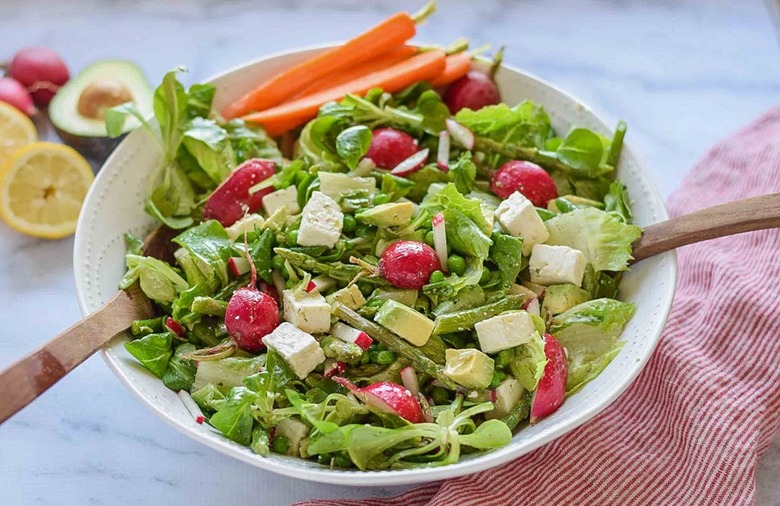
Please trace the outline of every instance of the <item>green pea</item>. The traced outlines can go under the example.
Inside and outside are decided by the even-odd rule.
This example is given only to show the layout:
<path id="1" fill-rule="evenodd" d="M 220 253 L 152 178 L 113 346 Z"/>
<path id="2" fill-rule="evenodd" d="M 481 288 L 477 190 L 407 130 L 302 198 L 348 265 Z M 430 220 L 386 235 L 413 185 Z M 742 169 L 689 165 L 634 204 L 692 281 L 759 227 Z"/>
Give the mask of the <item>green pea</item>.
<path id="1" fill-rule="evenodd" d="M 466 270 L 466 263 L 464 258 L 458 255 L 450 255 L 447 260 L 447 266 L 449 271 L 455 274 L 459 275 L 463 275 Z"/>
<path id="2" fill-rule="evenodd" d="M 432 230 L 431 230 L 426 233 L 426 234 L 424 238 L 424 242 L 433 248 L 434 244 L 434 234 Z"/>
<path id="3" fill-rule="evenodd" d="M 445 277 L 443 273 L 441 271 L 437 270 L 431 274 L 429 281 L 431 283 L 436 283 L 444 281 Z"/>
<path id="4" fill-rule="evenodd" d="M 357 226 L 357 221 L 352 214 L 346 214 L 343 219 L 343 223 L 342 230 L 344 232 L 350 233 L 355 231 Z"/>
<path id="5" fill-rule="evenodd" d="M 371 362 L 369 353 L 364 352 L 361 356 L 360 359 L 360 365 L 365 365 Z"/>
<path id="6" fill-rule="evenodd" d="M 502 369 L 510 364 L 514 357 L 514 353 L 512 349 L 501 350 L 496 356 L 494 360 L 495 360 L 495 365 L 496 369 Z"/>
<path id="7" fill-rule="evenodd" d="M 290 449 L 290 443 L 289 439 L 285 436 L 281 435 L 277 435 L 274 439 L 272 445 L 272 451 L 276 453 L 282 454 L 286 454 Z"/>
<path id="8" fill-rule="evenodd" d="M 490 386 L 490 388 L 495 388 L 506 378 L 506 374 L 503 371 L 497 370 L 495 371 L 494 371 L 492 380 Z"/>
<path id="9" fill-rule="evenodd" d="M 390 196 L 384 193 L 380 192 L 376 193 L 373 198 L 373 202 L 374 206 L 386 203 L 390 201 Z"/>
<path id="10" fill-rule="evenodd" d="M 292 230 L 290 230 L 287 234 L 287 241 L 288 245 L 297 245 L 299 231 L 295 229 Z"/>
<path id="11" fill-rule="evenodd" d="M 272 257 L 272 268 L 279 271 L 284 270 L 284 263 L 285 261 L 283 257 L 278 255 L 276 255 Z"/>
<path id="12" fill-rule="evenodd" d="M 376 350 L 369 350 L 368 354 L 370 358 L 370 362 L 374 363 L 378 363 L 378 356 L 380 352 Z"/>
<path id="13" fill-rule="evenodd" d="M 431 394 L 433 400 L 436 405 L 444 405 L 449 404 L 450 400 L 449 392 L 447 389 L 440 387 L 434 387 Z"/>
<path id="14" fill-rule="evenodd" d="M 385 302 L 385 300 L 379 299 L 371 299 L 366 303 L 366 307 L 378 308 L 382 306 Z"/>
<path id="15" fill-rule="evenodd" d="M 387 346 L 385 343 L 381 342 L 377 342 L 377 343 L 373 345 L 375 350 L 380 351 L 382 351 L 387 350 Z"/>
<path id="16" fill-rule="evenodd" d="M 487 283 L 490 278 L 491 273 L 488 269 L 484 269 L 481 276 L 479 283 L 483 284 Z"/>
<path id="17" fill-rule="evenodd" d="M 395 355 L 392 351 L 387 350 L 383 351 L 379 351 L 376 356 L 376 363 L 383 365 L 389 365 L 393 363 L 396 359 Z"/>

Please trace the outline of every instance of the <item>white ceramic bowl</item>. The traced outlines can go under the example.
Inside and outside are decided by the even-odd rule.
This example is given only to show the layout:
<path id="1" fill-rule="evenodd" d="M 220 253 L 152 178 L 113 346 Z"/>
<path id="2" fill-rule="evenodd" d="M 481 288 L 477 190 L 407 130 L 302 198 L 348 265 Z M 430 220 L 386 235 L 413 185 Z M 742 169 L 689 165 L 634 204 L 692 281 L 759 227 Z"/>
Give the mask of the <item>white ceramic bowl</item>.
<path id="1" fill-rule="evenodd" d="M 255 466 L 282 474 L 315 481 L 359 486 L 394 485 L 433 481 L 472 473 L 500 465 L 529 452 L 585 423 L 615 401 L 641 371 L 654 349 L 663 329 L 672 302 L 676 279 L 676 257 L 672 252 L 638 263 L 622 280 L 620 299 L 636 303 L 637 311 L 622 337 L 626 344 L 620 353 L 600 376 L 571 398 L 553 415 L 534 426 L 522 429 L 506 447 L 491 452 L 464 457 L 455 465 L 415 470 L 365 472 L 332 470 L 304 460 L 276 455 L 262 457 L 212 431 L 205 425 L 196 424 L 177 396 L 135 361 L 123 348 L 126 338 L 117 338 L 102 350 L 103 357 L 117 376 L 135 395 L 164 421 L 195 440 Z M 146 132 L 139 130 L 129 134 L 104 165 L 87 197 L 79 220 L 74 249 L 74 263 L 78 297 L 83 315 L 95 311 L 113 294 L 124 271 L 124 253 L 123 234 L 127 231 L 142 237 L 154 227 L 154 220 L 143 211 L 143 202 L 155 173 L 160 152 Z M 527 98 L 544 105 L 557 132 L 565 133 L 572 125 L 584 126 L 609 135 L 615 125 L 607 125 L 593 112 L 570 95 L 522 71 L 505 66 L 498 74 L 498 83 L 505 102 L 514 104 Z M 210 80 L 218 87 L 215 103 L 216 110 L 248 91 L 253 83 L 261 82 L 279 71 L 321 50 L 314 48 L 274 55 L 231 70 Z M 637 225 L 644 226 L 666 219 L 667 215 L 661 199 L 649 177 L 631 151 L 630 142 L 624 147 L 618 176 L 627 185 L 634 204 Z"/>

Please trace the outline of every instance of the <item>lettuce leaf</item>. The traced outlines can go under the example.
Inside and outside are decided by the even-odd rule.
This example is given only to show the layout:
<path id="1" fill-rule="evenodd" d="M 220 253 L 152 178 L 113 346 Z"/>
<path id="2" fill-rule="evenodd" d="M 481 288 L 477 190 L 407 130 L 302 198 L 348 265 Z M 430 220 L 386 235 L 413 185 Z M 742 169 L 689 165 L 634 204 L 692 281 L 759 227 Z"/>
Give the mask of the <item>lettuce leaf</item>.
<path id="1" fill-rule="evenodd" d="M 628 264 L 631 259 L 631 246 L 641 235 L 641 229 L 633 225 L 626 224 L 607 212 L 592 208 L 581 208 L 555 217 L 545 222 L 549 232 L 550 236 L 546 243 L 552 245 L 564 245 L 582 251 L 590 264 L 598 271 L 622 271 L 628 269 Z"/>
<path id="2" fill-rule="evenodd" d="M 524 388 L 530 392 L 535 390 L 543 374 L 547 361 L 544 349 L 544 342 L 538 332 L 533 334 L 531 340 L 527 343 L 519 346 L 514 349 L 514 358 L 510 364 L 510 369 L 514 377 Z"/>
<path id="3" fill-rule="evenodd" d="M 455 118 L 458 122 L 471 129 L 474 133 L 500 142 L 542 149 L 545 147 L 545 142 L 552 132 L 550 121 L 549 117 L 542 107 L 537 105 L 530 101 L 525 101 L 511 108 L 505 104 L 501 104 L 484 107 L 478 110 L 462 109 L 456 114 Z"/>
<path id="4" fill-rule="evenodd" d="M 186 230 L 175 238 L 174 242 L 185 248 L 193 257 L 211 268 L 215 277 L 223 284 L 228 283 L 227 260 L 231 256 L 232 244 L 223 226 L 215 220 L 209 220 Z"/>
<path id="5" fill-rule="evenodd" d="M 178 294 L 188 289 L 190 284 L 173 268 L 168 264 L 155 258 L 131 254 L 127 254 L 126 259 L 127 271 L 120 282 L 119 288 L 125 290 L 139 280 L 141 289 L 149 299 L 165 304 L 173 302 L 177 298 Z"/>
<path id="6" fill-rule="evenodd" d="M 615 181 L 611 183 L 608 193 L 604 197 L 605 210 L 609 213 L 625 223 L 631 223 L 633 218 L 630 204 L 630 200 L 627 189 L 622 183 Z"/>

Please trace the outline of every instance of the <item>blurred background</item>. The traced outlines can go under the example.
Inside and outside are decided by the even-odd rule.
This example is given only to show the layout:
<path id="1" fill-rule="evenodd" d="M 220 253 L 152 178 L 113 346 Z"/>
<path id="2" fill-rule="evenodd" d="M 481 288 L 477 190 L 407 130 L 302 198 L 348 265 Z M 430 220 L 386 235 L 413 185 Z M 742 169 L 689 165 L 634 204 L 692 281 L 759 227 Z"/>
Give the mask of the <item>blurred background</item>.
<path id="1" fill-rule="evenodd" d="M 780 54 L 775 28 L 780 27 L 780 3 L 773 0 L 439 0 L 439 10 L 421 30 L 417 41 L 444 44 L 464 35 L 473 45 L 507 46 L 505 61 L 565 89 L 612 121 L 627 120 L 629 127 L 627 141 L 644 161 L 664 198 L 678 186 L 687 171 L 715 142 L 780 103 Z M 196 504 L 217 501 L 229 504 L 284 504 L 307 498 L 388 495 L 401 489 L 355 489 L 304 483 L 266 473 L 205 448 L 170 429 L 132 398 L 99 358 L 95 356 L 0 430 L 0 480 L 4 504 Z M 234 1 L 0 0 L 0 61 L 11 57 L 20 47 L 43 44 L 60 52 L 74 75 L 87 64 L 104 59 L 131 59 L 140 65 L 154 86 L 165 72 L 182 63 L 190 70 L 183 80 L 190 84 L 268 53 L 348 38 L 398 9 L 416 11 L 424 1 L 308 0 Z M 73 287 L 72 239 L 48 242 L 18 235 L 0 222 L 0 319 L 6 321 L 0 340 L 0 369 L 58 333 L 80 317 Z M 780 504 L 780 445 L 776 444 L 757 470 L 759 504 Z"/>

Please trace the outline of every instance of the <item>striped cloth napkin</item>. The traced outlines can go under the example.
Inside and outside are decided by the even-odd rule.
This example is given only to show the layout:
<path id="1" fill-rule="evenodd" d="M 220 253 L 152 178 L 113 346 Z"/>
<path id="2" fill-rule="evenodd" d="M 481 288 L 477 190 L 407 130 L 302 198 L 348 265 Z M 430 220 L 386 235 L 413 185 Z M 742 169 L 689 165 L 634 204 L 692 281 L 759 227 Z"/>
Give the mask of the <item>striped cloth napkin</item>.
<path id="1" fill-rule="evenodd" d="M 660 345 L 639 378 L 615 403 L 596 418 L 563 437 L 503 467 L 457 479 L 421 486 L 392 499 L 326 500 L 299 503 L 308 506 L 476 506 L 530 504 L 705 505 L 722 504 L 753 504 L 755 497 L 755 471 L 758 459 L 767 450 L 780 422 L 780 230 L 769 230 L 719 239 L 679 249 L 679 275 L 676 298 Z M 721 203 L 780 190 L 780 107 L 716 146 L 694 168 L 668 202 L 670 213 L 676 216 Z"/>

